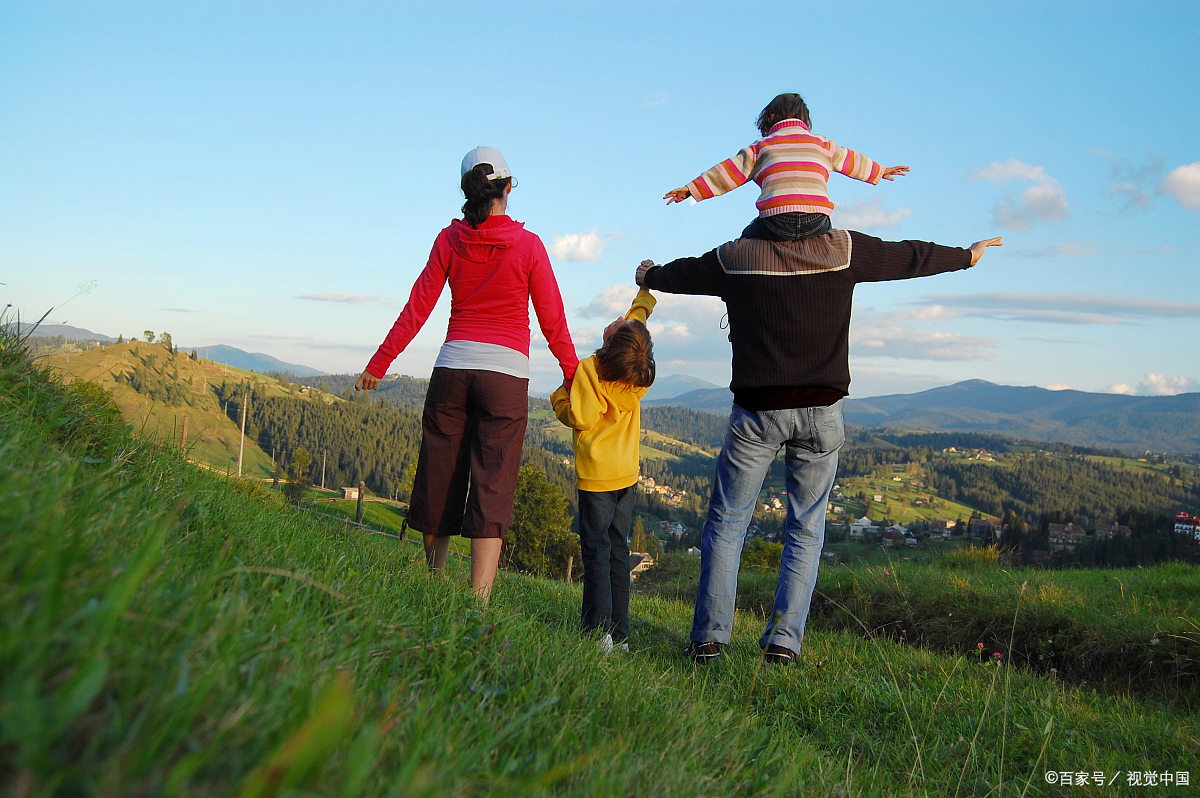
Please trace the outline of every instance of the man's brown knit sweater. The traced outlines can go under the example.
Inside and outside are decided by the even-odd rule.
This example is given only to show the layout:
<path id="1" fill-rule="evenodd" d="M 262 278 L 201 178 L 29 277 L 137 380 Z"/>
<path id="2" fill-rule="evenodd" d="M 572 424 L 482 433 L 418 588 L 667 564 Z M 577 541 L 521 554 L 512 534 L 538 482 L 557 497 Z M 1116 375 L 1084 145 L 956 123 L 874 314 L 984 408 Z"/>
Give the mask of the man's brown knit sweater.
<path id="1" fill-rule="evenodd" d="M 829 405 L 849 393 L 848 337 L 854 286 L 859 283 L 906 279 L 970 268 L 970 251 L 921 241 L 888 242 L 859 232 L 835 230 L 823 236 L 792 242 L 737 239 L 699 257 L 679 259 L 645 272 L 644 287 L 669 293 L 721 296 L 727 306 L 732 347 L 732 385 L 735 403 L 750 411 Z"/>

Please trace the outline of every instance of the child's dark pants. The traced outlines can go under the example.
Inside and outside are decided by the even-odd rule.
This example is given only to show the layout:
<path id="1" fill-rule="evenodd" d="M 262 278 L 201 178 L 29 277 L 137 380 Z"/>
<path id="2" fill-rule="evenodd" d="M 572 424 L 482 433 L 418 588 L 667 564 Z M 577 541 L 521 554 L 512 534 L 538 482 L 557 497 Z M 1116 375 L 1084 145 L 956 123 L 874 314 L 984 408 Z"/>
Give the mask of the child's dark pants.
<path id="1" fill-rule="evenodd" d="M 628 638 L 629 622 L 630 561 L 628 538 L 631 527 L 636 485 L 615 491 L 597 492 L 579 490 L 579 530 L 584 572 L 582 612 L 582 625 L 585 630 L 601 630 L 612 634 L 614 641 L 619 644 Z"/>
<path id="2" fill-rule="evenodd" d="M 771 241 L 794 241 L 826 234 L 832 229 L 830 218 L 827 214 L 787 212 L 764 217 L 758 217 L 742 231 L 741 237 Z"/>

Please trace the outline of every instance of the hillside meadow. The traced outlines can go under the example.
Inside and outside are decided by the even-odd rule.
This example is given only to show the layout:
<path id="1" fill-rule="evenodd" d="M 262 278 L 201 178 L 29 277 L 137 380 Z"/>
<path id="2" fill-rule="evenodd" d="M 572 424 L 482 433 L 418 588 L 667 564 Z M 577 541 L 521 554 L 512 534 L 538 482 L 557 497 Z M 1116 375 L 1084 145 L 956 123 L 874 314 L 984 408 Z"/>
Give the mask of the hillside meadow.
<path id="1" fill-rule="evenodd" d="M 1064 794 L 1045 780 L 1047 771 L 1102 773 L 1114 784 L 1073 788 L 1071 795 L 1125 795 L 1127 771 L 1188 772 L 1200 753 L 1196 715 L 1171 704 L 1077 687 L 1007 666 L 1008 658 L 937 652 L 849 632 L 812 632 L 799 668 L 763 669 L 756 645 L 761 619 L 741 613 L 728 657 L 701 669 L 680 656 L 691 614 L 690 601 L 638 595 L 630 654 L 605 657 L 578 629 L 579 586 L 503 572 L 489 607 L 472 598 L 460 563 L 446 579 L 427 576 L 419 549 L 289 508 L 259 482 L 226 480 L 130 434 L 106 394 L 82 382 L 64 386 L 30 365 L 11 339 L 0 342 L 0 568 L 4 633 L 0 645 L 0 781 L 7 794 L 25 796 L 353 796 L 518 795 L 1011 796 Z M 1175 788 L 1145 787 L 1138 794 L 1181 795 Z"/>

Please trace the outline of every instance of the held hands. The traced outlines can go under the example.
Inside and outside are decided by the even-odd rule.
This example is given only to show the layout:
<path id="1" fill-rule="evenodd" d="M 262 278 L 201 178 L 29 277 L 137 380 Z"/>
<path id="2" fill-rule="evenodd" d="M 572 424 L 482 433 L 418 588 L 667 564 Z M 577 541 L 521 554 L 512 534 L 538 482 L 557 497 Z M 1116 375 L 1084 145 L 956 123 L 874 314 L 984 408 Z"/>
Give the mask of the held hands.
<path id="1" fill-rule="evenodd" d="M 664 195 L 664 199 L 668 200 L 667 204 L 682 202 L 691 196 L 689 189 L 686 187 L 681 187 L 668 192 Z"/>
<path id="2" fill-rule="evenodd" d="M 636 284 L 640 287 L 644 287 L 645 273 L 656 265 L 652 260 L 643 260 L 639 265 L 636 271 L 635 278 Z"/>
<path id="3" fill-rule="evenodd" d="M 971 255 L 970 265 L 973 266 L 977 264 L 982 257 L 987 248 L 993 246 L 1002 246 L 1002 237 L 995 237 L 990 239 L 979 241 L 974 243 L 968 248 Z"/>
<path id="4" fill-rule="evenodd" d="M 896 176 L 903 176 L 909 172 L 909 166 L 894 166 L 885 168 L 882 175 L 882 179 L 893 181 Z"/>
<path id="5" fill-rule="evenodd" d="M 364 370 L 354 385 L 355 391 L 367 391 L 376 389 L 380 383 L 380 379 L 369 373 L 368 371 Z"/>

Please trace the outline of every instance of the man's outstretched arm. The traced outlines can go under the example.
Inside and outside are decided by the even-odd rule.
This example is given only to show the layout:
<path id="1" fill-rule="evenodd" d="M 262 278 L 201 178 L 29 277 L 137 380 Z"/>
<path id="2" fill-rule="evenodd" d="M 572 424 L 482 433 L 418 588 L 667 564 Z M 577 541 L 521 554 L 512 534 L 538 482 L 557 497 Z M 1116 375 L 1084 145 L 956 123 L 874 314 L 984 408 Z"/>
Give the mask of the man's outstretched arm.
<path id="1" fill-rule="evenodd" d="M 715 249 L 702 256 L 677 259 L 663 265 L 657 265 L 648 260 L 642 261 L 637 270 L 635 278 L 638 286 L 667 293 L 720 296 L 720 278 L 723 273 Z"/>
<path id="2" fill-rule="evenodd" d="M 852 230 L 852 254 L 850 266 L 855 283 L 908 279 L 970 268 L 978 263 L 987 247 L 1003 245 L 999 237 L 976 242 L 969 248 L 949 247 L 926 241 L 886 241 Z"/>

